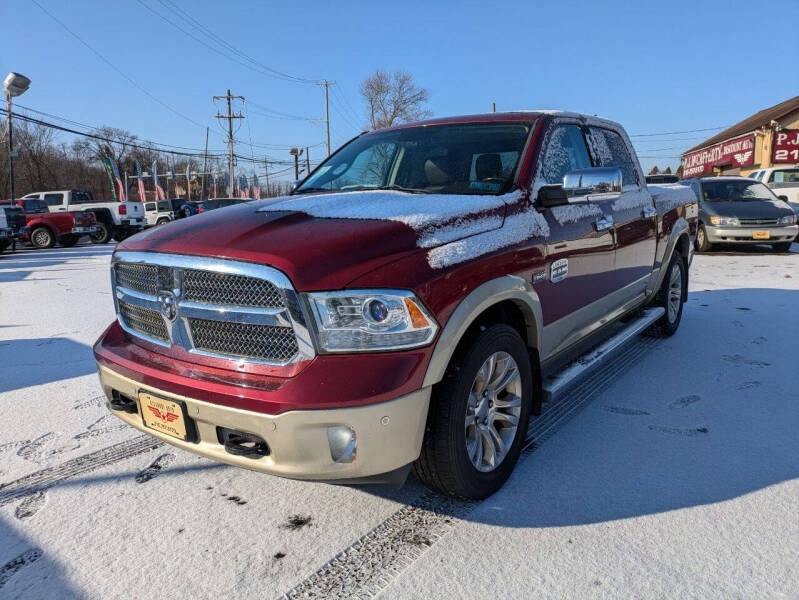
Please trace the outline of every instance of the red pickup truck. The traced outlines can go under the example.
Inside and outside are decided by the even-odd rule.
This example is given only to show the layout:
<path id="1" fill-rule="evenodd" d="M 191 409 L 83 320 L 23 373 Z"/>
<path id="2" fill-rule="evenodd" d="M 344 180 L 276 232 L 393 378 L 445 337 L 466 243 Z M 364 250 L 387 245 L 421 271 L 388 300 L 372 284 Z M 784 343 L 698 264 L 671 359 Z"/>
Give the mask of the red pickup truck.
<path id="1" fill-rule="evenodd" d="M 22 208 L 25 214 L 28 231 L 23 238 L 37 248 L 52 248 L 57 242 L 66 247 L 74 246 L 81 236 L 94 234 L 97 229 L 95 215 L 89 211 L 80 211 L 65 213 L 50 213 L 47 205 L 43 200 L 23 198 L 16 200 L 15 204 Z"/>
<path id="2" fill-rule="evenodd" d="M 579 114 L 538 111 L 445 118 L 369 132 L 346 144 L 313 171 L 288 197 L 232 206 L 144 232 L 119 244 L 112 260 L 112 287 L 118 319 L 97 340 L 94 351 L 110 411 L 134 427 L 182 448 L 236 465 L 288 477 L 346 483 L 403 481 L 411 467 L 426 485 L 460 497 L 483 498 L 499 488 L 510 474 L 525 443 L 529 420 L 542 411 L 542 402 L 556 397 L 637 332 L 670 336 L 680 324 L 696 227 L 697 203 L 688 186 L 648 186 L 626 132 L 615 122 Z"/>

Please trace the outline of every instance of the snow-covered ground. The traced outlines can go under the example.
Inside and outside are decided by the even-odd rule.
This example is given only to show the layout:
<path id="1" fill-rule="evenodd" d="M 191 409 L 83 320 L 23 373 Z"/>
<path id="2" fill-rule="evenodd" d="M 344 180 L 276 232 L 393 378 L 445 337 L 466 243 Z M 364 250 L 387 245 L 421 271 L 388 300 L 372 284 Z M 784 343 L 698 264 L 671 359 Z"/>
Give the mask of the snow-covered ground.
<path id="1" fill-rule="evenodd" d="M 224 466 L 148 440 L 107 414 L 94 370 L 90 346 L 114 316 L 107 277 L 111 246 L 30 251 L 0 256 L 0 598 L 179 598 L 313 596 L 380 595 L 391 598 L 549 597 L 554 598 L 799 598 L 799 320 L 799 245 L 783 256 L 760 250 L 696 256 L 692 269 L 691 292 L 679 333 L 665 341 L 639 340 L 606 371 L 574 391 L 564 404 L 547 411 L 533 427 L 536 443 L 526 452 L 508 485 L 481 504 L 454 502 L 428 491 L 412 478 L 402 490 L 342 487 L 285 480 Z"/>

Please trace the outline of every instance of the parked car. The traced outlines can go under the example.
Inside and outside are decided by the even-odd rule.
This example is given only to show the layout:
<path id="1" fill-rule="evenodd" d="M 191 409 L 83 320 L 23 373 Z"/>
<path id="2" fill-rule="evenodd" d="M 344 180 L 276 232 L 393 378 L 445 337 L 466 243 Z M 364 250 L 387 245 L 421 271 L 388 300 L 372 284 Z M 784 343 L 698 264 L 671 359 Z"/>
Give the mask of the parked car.
<path id="1" fill-rule="evenodd" d="M 144 210 L 141 202 L 95 201 L 90 191 L 77 190 L 62 190 L 64 191 L 36 192 L 26 195 L 24 199 L 40 199 L 46 203 L 50 212 L 70 212 L 76 210 L 89 210 L 94 212 L 97 222 L 97 232 L 90 237 L 93 243 L 105 243 L 112 239 L 120 241 L 144 228 L 145 224 Z"/>
<path id="2" fill-rule="evenodd" d="M 648 186 L 624 128 L 611 121 L 574 113 L 516 112 L 441 119 L 374 131 L 355 138 L 323 162 L 289 197 L 234 206 L 199 219 L 180 221 L 122 242 L 113 254 L 111 274 L 117 318 L 93 347 L 111 412 L 132 426 L 179 447 L 232 464 L 282 476 L 345 483 L 403 481 L 411 466 L 426 485 L 464 498 L 483 498 L 498 489 L 511 473 L 525 443 L 529 418 L 540 413 L 542 401 L 557 396 L 639 331 L 670 337 L 680 325 L 698 206 L 689 188 L 678 185 Z M 571 362 L 599 343 L 593 359 Z"/>
<path id="3" fill-rule="evenodd" d="M 172 204 L 168 199 L 161 201 L 150 201 L 144 203 L 144 211 L 147 226 L 165 225 L 175 219 L 175 215 L 173 211 Z"/>
<path id="4" fill-rule="evenodd" d="M 186 218 L 193 215 L 198 214 L 198 207 L 196 206 L 197 202 L 190 202 L 183 198 L 175 198 L 168 200 L 171 204 L 173 213 L 176 219 Z"/>
<path id="5" fill-rule="evenodd" d="M 787 202 L 799 203 L 799 167 L 776 167 L 764 169 L 751 173 L 749 177 L 762 182 L 772 189 L 779 198 Z"/>
<path id="6" fill-rule="evenodd" d="M 81 236 L 95 234 L 97 229 L 95 215 L 89 211 L 83 211 L 68 213 L 50 213 L 46 204 L 42 200 L 36 199 L 24 198 L 16 201 L 16 205 L 21 208 L 25 216 L 27 228 L 27 232 L 21 236 L 21 241 L 30 242 L 35 248 L 52 248 L 57 242 L 66 247 L 75 245 Z"/>
<path id="7" fill-rule="evenodd" d="M 9 247 L 15 248 L 16 242 L 28 233 L 24 212 L 19 206 L 13 206 L 10 202 L 4 205 L 0 205 L 0 254 Z"/>
<path id="8" fill-rule="evenodd" d="M 657 174 L 653 175 L 646 175 L 646 184 L 652 184 L 676 183 L 680 181 L 680 176 L 673 174 Z"/>
<path id="9" fill-rule="evenodd" d="M 696 249 L 705 252 L 710 251 L 718 244 L 770 244 L 776 252 L 787 252 L 799 231 L 796 214 L 786 202 L 778 198 L 772 190 L 762 183 L 751 178 L 727 176 L 684 180 L 683 183 L 690 186 L 699 201 L 699 226 L 696 238 Z"/>

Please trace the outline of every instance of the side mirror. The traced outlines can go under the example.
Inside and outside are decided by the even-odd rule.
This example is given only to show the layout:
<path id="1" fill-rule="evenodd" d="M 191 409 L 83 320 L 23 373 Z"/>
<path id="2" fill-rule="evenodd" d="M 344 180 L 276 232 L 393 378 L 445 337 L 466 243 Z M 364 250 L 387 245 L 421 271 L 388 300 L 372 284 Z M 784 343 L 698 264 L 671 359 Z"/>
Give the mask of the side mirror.
<path id="1" fill-rule="evenodd" d="M 596 167 L 572 171 L 565 174 L 563 180 L 563 188 L 569 196 L 574 196 L 591 194 L 614 193 L 621 193 L 623 185 L 623 177 L 621 169 L 616 167 Z"/>
<path id="2" fill-rule="evenodd" d="M 783 201 L 788 203 L 789 199 L 787 195 L 779 195 L 778 198 Z"/>
<path id="3" fill-rule="evenodd" d="M 291 182 L 291 190 L 292 192 L 297 189 L 302 182 L 302 180 L 295 180 Z"/>

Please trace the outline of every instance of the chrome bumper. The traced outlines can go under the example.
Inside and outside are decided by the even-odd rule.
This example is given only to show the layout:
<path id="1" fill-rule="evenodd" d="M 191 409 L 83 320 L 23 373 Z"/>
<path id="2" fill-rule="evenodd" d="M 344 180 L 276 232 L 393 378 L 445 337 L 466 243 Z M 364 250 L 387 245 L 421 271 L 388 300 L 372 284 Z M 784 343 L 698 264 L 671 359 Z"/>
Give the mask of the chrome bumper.
<path id="1" fill-rule="evenodd" d="M 355 480 L 380 475 L 403 467 L 418 458 L 424 433 L 431 388 L 426 388 L 387 402 L 359 407 L 323 410 L 291 411 L 277 415 L 268 415 L 214 404 L 144 386 L 105 367 L 98 365 L 99 376 L 104 391 L 110 402 L 113 390 L 137 402 L 138 412 L 134 414 L 112 409 L 112 413 L 133 427 L 182 449 L 233 465 L 289 478 L 313 480 Z M 196 427 L 199 442 L 183 441 L 144 427 L 138 400 L 139 390 L 185 403 L 188 415 Z M 257 458 L 238 456 L 227 452 L 217 436 L 219 427 L 259 436 L 268 444 L 270 454 Z M 349 462 L 337 462 L 333 459 L 334 445 L 329 429 L 349 428 L 355 432 L 355 451 Z"/>
<path id="2" fill-rule="evenodd" d="M 753 227 L 732 227 L 710 226 L 705 225 L 705 230 L 708 241 L 712 243 L 733 243 L 766 244 L 790 241 L 794 240 L 799 232 L 799 225 L 782 226 L 778 227 L 773 226 Z M 755 231 L 769 231 L 769 239 L 755 239 L 753 235 Z"/>

